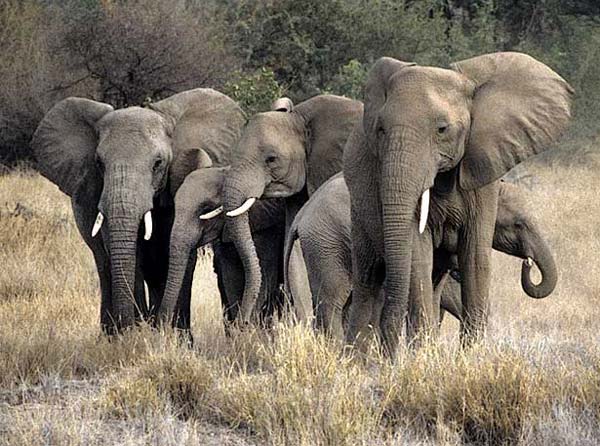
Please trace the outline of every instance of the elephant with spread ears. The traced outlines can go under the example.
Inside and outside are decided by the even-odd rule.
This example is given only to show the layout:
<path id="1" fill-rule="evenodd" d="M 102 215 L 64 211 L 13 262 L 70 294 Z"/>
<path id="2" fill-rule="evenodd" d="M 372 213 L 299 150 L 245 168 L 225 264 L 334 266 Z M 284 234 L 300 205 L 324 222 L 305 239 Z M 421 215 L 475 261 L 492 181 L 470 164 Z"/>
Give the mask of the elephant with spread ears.
<path id="1" fill-rule="evenodd" d="M 88 99 L 72 97 L 60 101 L 47 112 L 33 136 L 32 145 L 39 171 L 70 197 L 78 229 L 93 254 L 99 276 L 101 292 L 101 327 L 109 334 L 130 327 L 137 319 L 152 317 L 158 309 L 166 281 L 169 238 L 174 213 L 173 198 L 177 188 L 188 173 L 205 165 L 225 165 L 229 163 L 230 152 L 246 120 L 244 113 L 232 99 L 212 89 L 200 88 L 179 93 L 143 108 L 133 106 L 116 110 L 107 104 Z M 182 324 L 189 324 L 189 314 L 180 314 Z M 148 287 L 151 302 L 146 302 L 144 280 Z"/>
<path id="2" fill-rule="evenodd" d="M 285 290 L 289 298 L 296 304 L 312 307 L 317 328 L 339 339 L 343 338 L 343 325 L 349 305 L 352 285 L 350 196 L 342 174 L 338 174 L 321 186 L 296 215 L 287 237 L 284 255 Z M 511 183 L 500 182 L 497 216 L 494 227 L 493 249 L 523 260 L 521 274 L 521 287 L 528 296 L 538 299 L 549 296 L 557 286 L 558 274 L 555 259 L 538 223 L 527 207 L 524 191 Z M 440 299 L 441 309 L 449 312 L 460 321 L 463 317 L 460 287 L 456 280 L 461 277 L 455 260 L 458 238 L 456 233 L 445 233 L 435 251 L 432 279 Z M 375 303 L 370 323 L 375 329 L 379 326 L 382 298 Z M 533 283 L 530 272 L 534 263 L 542 274 L 542 280 L 538 284 Z M 293 258 L 291 254 L 295 245 L 300 245 L 301 258 Z"/>
<path id="3" fill-rule="evenodd" d="M 297 211 L 311 193 L 330 177 L 341 170 L 343 147 L 355 124 L 359 122 L 363 109 L 361 102 L 333 95 L 318 95 L 295 106 L 288 98 L 281 98 L 274 103 L 271 111 L 258 114 L 250 118 L 237 144 L 230 171 L 225 180 L 222 193 L 223 205 L 227 218 L 228 232 L 238 251 L 244 266 L 246 277 L 241 309 L 242 321 L 248 322 L 253 311 L 261 284 L 260 262 L 251 235 L 247 211 L 258 198 L 286 198 L 286 227 L 288 227 Z"/>
<path id="4" fill-rule="evenodd" d="M 460 339 L 467 344 L 481 337 L 487 323 L 491 252 L 496 216 L 499 178 L 518 163 L 544 150 L 560 136 L 569 123 L 572 90 L 566 81 L 544 64 L 523 53 L 503 52 L 479 56 L 452 64 L 449 69 L 423 66 L 386 57 L 378 60 L 369 73 L 364 94 L 365 110 L 362 124 L 355 127 L 344 151 L 344 175 L 351 195 L 353 290 L 346 341 L 352 344 L 369 322 L 374 301 L 384 285 L 385 297 L 380 323 L 385 350 L 393 358 L 405 321 L 409 340 L 422 333 L 435 332 L 439 318 L 439 303 L 434 302 L 432 276 L 434 249 L 444 233 L 456 233 L 458 263 L 462 275 L 461 288 L 463 308 Z M 415 304 L 409 312 L 409 300 Z"/>
<path id="5" fill-rule="evenodd" d="M 225 320 L 231 322 L 236 319 L 239 309 L 239 300 L 242 296 L 245 276 L 243 267 L 233 243 L 228 241 L 225 226 L 224 215 L 216 216 L 213 210 L 221 206 L 221 192 L 225 178 L 229 173 L 229 167 L 214 167 L 195 170 L 187 175 L 175 196 L 175 216 L 170 238 L 169 263 L 165 291 L 157 316 L 160 322 L 166 323 L 172 320 L 174 315 L 183 312 L 189 314 L 192 276 L 195 266 L 195 254 L 197 249 L 212 244 L 214 252 L 213 261 L 218 283 Z M 249 211 L 249 218 L 253 239 L 261 262 L 262 280 L 262 287 L 257 306 L 257 318 L 267 321 L 274 311 L 281 309 L 282 303 L 279 287 L 283 282 L 281 267 L 283 250 L 285 218 L 285 202 L 281 199 L 267 199 L 258 201 Z"/>

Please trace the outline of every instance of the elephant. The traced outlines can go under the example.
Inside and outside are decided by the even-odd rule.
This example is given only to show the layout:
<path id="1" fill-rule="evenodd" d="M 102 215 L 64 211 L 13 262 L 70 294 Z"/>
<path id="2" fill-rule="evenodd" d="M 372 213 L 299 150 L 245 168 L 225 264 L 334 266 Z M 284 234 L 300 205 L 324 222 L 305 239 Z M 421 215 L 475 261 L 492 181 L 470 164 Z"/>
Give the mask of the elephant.
<path id="1" fill-rule="evenodd" d="M 317 327 L 339 339 L 343 338 L 343 322 L 348 306 L 352 287 L 351 224 L 350 196 L 342 172 L 331 178 L 316 191 L 296 215 L 286 239 L 284 259 L 285 289 L 291 301 L 310 301 L 315 312 Z M 498 207 L 493 236 L 493 249 L 522 259 L 521 285 L 526 294 L 533 298 L 548 297 L 556 287 L 558 276 L 556 264 L 550 248 L 533 216 L 527 209 L 522 190 L 513 184 L 501 181 L 499 190 Z M 458 266 L 453 258 L 458 250 L 457 234 L 444 234 L 443 240 L 435 255 L 433 278 L 442 309 L 448 311 L 459 320 L 464 319 L 460 287 L 456 280 L 460 273 L 456 274 Z M 300 243 L 304 266 L 291 259 L 292 245 Z M 372 312 L 371 325 L 378 326 L 383 299 L 379 299 Z M 542 281 L 538 284 L 533 283 L 530 274 L 532 263 L 536 264 L 542 274 Z M 305 285 L 304 277 L 293 272 L 305 267 L 307 271 L 309 287 Z"/>
<path id="2" fill-rule="evenodd" d="M 46 114 L 38 126 L 32 139 L 32 147 L 39 171 L 71 198 L 72 207 L 79 232 L 93 254 L 99 277 L 101 292 L 100 323 L 105 334 L 121 332 L 142 318 L 151 318 L 159 308 L 167 273 L 169 235 L 174 216 L 173 195 L 188 173 L 206 164 L 208 156 L 215 166 L 229 164 L 231 150 L 246 120 L 244 113 L 234 100 L 212 89 L 199 88 L 179 93 L 143 108 L 133 106 L 116 110 L 108 104 L 84 98 L 70 97 L 55 104 Z M 183 313 L 176 324 L 189 324 L 189 315 Z M 150 302 L 148 307 L 144 290 L 144 280 L 148 286 Z"/>
<path id="3" fill-rule="evenodd" d="M 158 319 L 168 322 L 182 307 L 189 315 L 191 282 L 195 265 L 195 253 L 198 248 L 212 244 L 214 253 L 213 261 L 226 320 L 230 322 L 236 319 L 244 284 L 244 270 L 235 248 L 228 240 L 224 230 L 225 222 L 223 216 L 212 218 L 206 218 L 205 210 L 220 207 L 222 186 L 230 167 L 216 167 L 196 170 L 187 175 L 175 196 L 175 216 L 170 238 L 168 274 L 163 298 L 158 313 Z M 283 281 L 281 266 L 282 262 L 285 209 L 283 199 L 265 199 L 257 202 L 249 212 L 249 217 L 252 234 L 261 262 L 262 280 L 262 289 L 259 308 L 262 308 L 262 318 L 266 319 L 281 306 L 279 288 Z"/>
<path id="4" fill-rule="evenodd" d="M 363 107 L 361 102 L 333 95 L 318 95 L 295 106 L 286 97 L 275 101 L 271 111 L 257 114 L 250 119 L 238 141 L 231 168 L 223 186 L 223 207 L 228 217 L 227 224 L 228 230 L 243 262 L 245 273 L 245 285 L 241 309 L 241 320 L 248 322 L 253 311 L 260 286 L 261 275 L 259 261 L 249 228 L 247 211 L 258 198 L 286 198 L 286 229 L 290 225 L 294 215 L 310 194 L 330 177 L 341 170 L 343 148 L 348 136 L 362 115 Z"/>
<path id="5" fill-rule="evenodd" d="M 500 177 L 520 162 L 546 149 L 559 138 L 569 123 L 572 89 L 566 81 L 544 64 L 525 54 L 513 52 L 500 52 L 476 57 L 451 64 L 449 68 L 428 67 L 384 57 L 375 62 L 368 75 L 364 92 L 364 117 L 349 138 L 343 154 L 343 170 L 351 197 L 353 288 L 346 342 L 352 345 L 371 319 L 371 309 L 381 287 L 385 287 L 385 300 L 381 318 L 382 341 L 386 352 L 393 359 L 405 324 L 408 341 L 424 333 L 436 334 L 439 306 L 433 301 L 433 249 L 441 244 L 441 234 L 457 232 L 457 257 L 462 277 L 461 287 L 463 307 L 460 338 L 464 347 L 481 338 L 487 325 L 489 306 L 490 261 Z M 414 305 L 409 313 L 409 299 Z"/>

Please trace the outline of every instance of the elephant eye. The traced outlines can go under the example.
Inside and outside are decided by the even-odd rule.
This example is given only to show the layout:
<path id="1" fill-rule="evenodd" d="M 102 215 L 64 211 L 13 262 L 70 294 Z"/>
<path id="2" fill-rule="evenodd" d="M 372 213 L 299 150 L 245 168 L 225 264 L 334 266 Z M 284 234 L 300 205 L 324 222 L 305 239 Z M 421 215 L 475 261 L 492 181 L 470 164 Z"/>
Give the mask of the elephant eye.
<path id="1" fill-rule="evenodd" d="M 160 158 L 156 160 L 153 167 L 153 171 L 157 171 L 162 165 L 162 158 L 161 160 Z"/>
<path id="2" fill-rule="evenodd" d="M 266 157 L 265 162 L 268 164 L 272 164 L 276 162 L 277 161 L 277 157 L 273 155 Z"/>
<path id="3" fill-rule="evenodd" d="M 448 129 L 448 125 L 439 125 L 437 129 L 438 134 L 442 135 L 446 133 Z"/>

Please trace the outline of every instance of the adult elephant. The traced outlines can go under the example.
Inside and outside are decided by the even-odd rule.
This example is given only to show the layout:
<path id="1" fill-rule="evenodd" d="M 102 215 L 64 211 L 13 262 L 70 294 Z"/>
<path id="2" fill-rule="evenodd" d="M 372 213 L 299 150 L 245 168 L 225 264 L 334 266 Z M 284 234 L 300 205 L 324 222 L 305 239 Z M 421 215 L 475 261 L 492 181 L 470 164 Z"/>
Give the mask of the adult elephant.
<path id="1" fill-rule="evenodd" d="M 408 321 L 408 336 L 437 327 L 439 305 L 432 301 L 433 241 L 448 228 L 456 229 L 458 260 L 463 277 L 461 285 L 464 316 L 461 325 L 461 339 L 469 342 L 480 337 L 487 323 L 491 251 L 499 185 L 497 180 L 510 169 L 530 156 L 542 151 L 557 139 L 569 122 L 572 89 L 563 79 L 544 64 L 525 54 L 506 52 L 480 56 L 453 64 L 450 69 L 420 66 L 388 58 L 378 60 L 370 72 L 365 89 L 365 111 L 362 124 L 356 127 L 344 151 L 344 172 L 351 197 L 353 257 L 353 298 L 349 316 L 348 342 L 352 343 L 369 321 L 373 304 L 385 279 L 385 301 L 381 321 L 383 343 L 388 353 L 394 356 L 404 321 Z M 417 311 L 408 311 L 409 293 Z"/>
<path id="2" fill-rule="evenodd" d="M 168 322 L 183 308 L 189 313 L 192 277 L 195 265 L 195 253 L 197 249 L 209 244 L 213 244 L 214 254 L 213 260 L 225 318 L 230 322 L 236 319 L 244 285 L 244 270 L 235 248 L 224 232 L 224 216 L 214 217 L 206 212 L 220 206 L 223 183 L 229 171 L 228 167 L 219 168 L 215 167 L 193 171 L 185 179 L 175 195 L 175 217 L 170 239 L 170 250 L 168 273 L 164 295 L 158 313 L 159 321 Z M 283 282 L 281 267 L 285 214 L 283 199 L 267 199 L 258 201 L 248 213 L 252 234 L 261 263 L 262 279 L 262 288 L 258 305 L 262 319 L 268 319 L 280 304 L 279 287 Z"/>
<path id="3" fill-rule="evenodd" d="M 34 134 L 32 145 L 40 172 L 70 196 L 78 229 L 93 253 L 99 276 L 101 291 L 101 324 L 105 333 L 123 329 L 132 325 L 137 317 L 147 317 L 157 310 L 162 294 L 167 271 L 168 244 L 173 215 L 172 197 L 176 188 L 190 171 L 204 164 L 206 153 L 215 165 L 228 164 L 230 151 L 245 121 L 245 116 L 237 104 L 225 95 L 211 89 L 195 89 L 177 94 L 144 108 L 132 107 L 116 110 L 107 104 L 83 98 L 70 97 L 57 103 L 44 117 Z M 149 309 L 145 299 L 144 279 L 149 287 L 151 300 Z"/>
<path id="4" fill-rule="evenodd" d="M 246 212 L 258 198 L 277 198 L 286 197 L 286 226 L 290 224 L 295 214 L 308 196 L 330 177 L 341 170 L 343 146 L 354 125 L 359 121 L 363 108 L 360 102 L 334 95 L 320 95 L 305 101 L 294 107 L 289 99 L 283 98 L 275 102 L 272 111 L 258 114 L 251 118 L 240 137 L 230 170 L 223 187 L 223 206 L 229 217 L 228 230 L 242 260 L 246 275 L 241 311 L 242 321 L 248 322 L 253 311 L 261 284 L 260 264 L 252 238 Z"/>
<path id="5" fill-rule="evenodd" d="M 296 302 L 310 301 L 315 313 L 317 327 L 341 339 L 344 312 L 348 307 L 352 284 L 350 195 L 342 174 L 338 174 L 325 183 L 308 201 L 301 209 L 294 220 L 286 241 L 284 260 L 285 286 L 287 294 Z M 525 293 L 532 298 L 542 298 L 550 295 L 556 286 L 558 276 L 555 261 L 549 246 L 545 240 L 535 219 L 527 209 L 522 190 L 513 184 L 501 182 L 499 190 L 498 207 L 493 236 L 493 249 L 522 259 L 521 284 Z M 460 320 L 464 319 L 460 289 L 455 280 L 449 278 L 449 274 L 457 269 L 454 259 L 458 249 L 458 233 L 450 232 L 441 235 L 436 244 L 433 277 L 441 307 Z M 300 243 L 303 265 L 291 260 L 290 255 L 294 244 Z M 382 300 L 377 300 L 370 323 L 376 327 L 380 318 Z M 539 284 L 533 284 L 530 273 L 534 262 L 543 276 Z M 294 271 L 305 267 L 307 271 L 309 288 L 304 285 L 303 277 Z"/>

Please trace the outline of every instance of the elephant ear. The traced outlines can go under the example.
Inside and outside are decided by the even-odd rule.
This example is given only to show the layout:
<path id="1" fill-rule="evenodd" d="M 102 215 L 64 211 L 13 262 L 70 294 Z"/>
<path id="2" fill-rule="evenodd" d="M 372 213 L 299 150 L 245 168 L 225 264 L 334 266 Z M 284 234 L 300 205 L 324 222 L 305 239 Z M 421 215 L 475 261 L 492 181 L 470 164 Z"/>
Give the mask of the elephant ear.
<path id="1" fill-rule="evenodd" d="M 213 167 L 213 163 L 209 155 L 204 150 L 197 148 L 192 148 L 180 154 L 178 163 L 173 163 L 170 168 L 169 187 L 170 191 L 173 197 L 188 175 L 195 170 L 200 169 Z"/>
<path id="2" fill-rule="evenodd" d="M 81 186 L 89 180 L 90 175 L 96 175 L 95 156 L 97 141 L 96 123 L 106 114 L 114 110 L 110 105 L 83 98 L 71 97 L 58 102 L 50 109 L 39 124 L 32 138 L 31 144 L 39 172 L 57 185 L 66 195 L 73 196 Z"/>
<path id="3" fill-rule="evenodd" d="M 570 119 L 570 107 L 573 90 L 566 81 L 546 65 L 523 53 L 504 52 L 481 56 L 455 63 L 451 67 L 465 76 L 475 84 L 471 115 L 471 129 L 459 175 L 460 186 L 465 189 L 475 189 L 496 180 L 516 165 L 533 155 L 543 151 L 563 133 Z"/>
<path id="4" fill-rule="evenodd" d="M 404 68 L 415 65 L 415 63 L 405 62 L 389 57 L 383 57 L 378 59 L 370 71 L 367 80 L 364 90 L 364 115 L 363 124 L 364 130 L 367 135 L 373 132 L 375 128 L 377 117 L 386 100 L 386 94 L 388 87 L 390 78 L 396 73 Z"/>
<path id="5" fill-rule="evenodd" d="M 170 169 L 170 173 L 187 170 L 185 164 L 195 160 L 194 156 L 189 156 L 187 152 L 202 149 L 210 158 L 214 166 L 224 166 L 230 163 L 231 148 L 237 140 L 246 121 L 245 115 L 237 103 L 227 96 L 212 89 L 200 88 L 179 93 L 163 100 L 149 105 L 149 107 L 165 116 L 169 122 L 173 149 L 173 157 Z"/>
<path id="6" fill-rule="evenodd" d="M 282 97 L 274 101 L 271 106 L 271 110 L 274 111 L 286 112 L 288 113 L 293 111 L 294 105 L 291 99 L 290 99 L 286 97 Z"/>
<path id="7" fill-rule="evenodd" d="M 332 176 L 342 170 L 342 154 L 346 141 L 355 125 L 360 122 L 363 110 L 362 102 L 335 95 L 319 95 L 301 103 L 295 108 L 294 112 L 302 116 L 305 124 L 306 142 L 307 181 L 307 189 L 310 196 L 319 186 Z"/>

